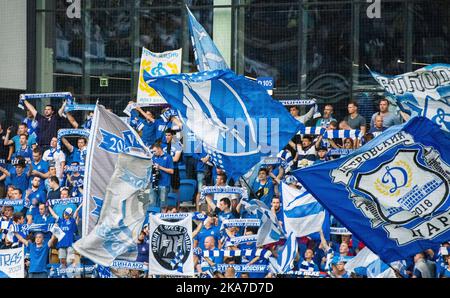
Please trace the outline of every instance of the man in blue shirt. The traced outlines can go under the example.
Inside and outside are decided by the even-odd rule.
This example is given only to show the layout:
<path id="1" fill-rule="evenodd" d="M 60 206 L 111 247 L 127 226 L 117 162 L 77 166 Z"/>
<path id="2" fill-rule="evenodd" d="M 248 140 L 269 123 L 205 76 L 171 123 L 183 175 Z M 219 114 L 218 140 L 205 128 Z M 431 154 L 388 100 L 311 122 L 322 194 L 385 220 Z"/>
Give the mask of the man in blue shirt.
<path id="1" fill-rule="evenodd" d="M 204 244 L 206 237 L 210 236 L 214 237 L 215 241 L 218 242 L 220 237 L 220 229 L 219 227 L 214 225 L 215 221 L 213 216 L 211 215 L 213 214 L 208 214 L 207 218 L 205 220 L 201 229 L 198 234 L 194 237 L 194 247 L 199 247 L 203 250 L 205 249 Z"/>
<path id="2" fill-rule="evenodd" d="M 258 177 L 252 186 L 252 189 L 255 193 L 258 199 L 265 203 L 268 206 L 270 206 L 274 195 L 274 187 L 271 179 L 268 179 L 268 170 L 264 168 L 261 168 L 258 173 Z"/>
<path id="3" fill-rule="evenodd" d="M 50 177 L 49 168 L 48 162 L 44 161 L 42 158 L 42 153 L 39 148 L 35 148 L 33 151 L 33 161 L 31 164 L 32 171 L 31 172 L 31 179 L 33 179 L 33 177 L 39 177 L 42 179 L 46 179 Z M 45 185 L 41 184 L 40 183 L 39 188 L 39 189 L 43 191 L 45 190 Z"/>
<path id="4" fill-rule="evenodd" d="M 20 189 L 24 192 L 28 189 L 30 179 L 31 171 L 31 167 L 29 167 L 27 172 L 25 172 L 26 167 L 25 160 L 21 157 L 19 157 L 16 164 L 15 163 L 15 168 L 11 169 L 11 171 L 6 170 L 5 168 L 0 167 L 0 172 L 8 176 L 7 177 L 5 183 L 6 188 L 10 185 L 12 185 Z"/>
<path id="5" fill-rule="evenodd" d="M 75 234 L 77 231 L 76 219 L 79 209 L 78 207 L 75 212 L 70 207 L 66 208 L 61 219 L 53 210 L 51 206 L 48 207 L 50 213 L 55 220 L 59 228 L 64 232 L 64 236 L 58 242 L 56 246 L 62 268 L 65 268 L 67 265 L 66 259 L 74 259 L 74 250 L 72 246 L 74 239 Z"/>
<path id="6" fill-rule="evenodd" d="M 26 113 L 26 119 L 25 117 L 22 121 L 22 123 L 27 125 L 27 129 L 28 135 L 34 137 L 36 139 L 39 133 L 39 127 L 38 123 L 34 118 L 31 112 L 32 111 L 27 110 Z"/>
<path id="7" fill-rule="evenodd" d="M 78 138 L 77 143 L 77 147 L 74 146 L 67 141 L 66 138 L 62 138 L 62 141 L 71 154 L 68 158 L 66 164 L 71 164 L 75 162 L 79 163 L 80 165 L 84 165 L 85 163 L 87 152 L 87 142 L 85 138 Z"/>
<path id="8" fill-rule="evenodd" d="M 24 134 L 28 136 L 27 143 L 28 146 L 30 147 L 34 144 L 36 143 L 36 137 L 32 136 L 29 136 L 28 133 L 27 125 L 23 123 L 19 125 L 16 136 L 15 136 L 10 139 L 10 134 L 12 133 L 11 128 L 8 128 L 7 131 L 5 138 L 4 143 L 5 146 L 14 145 L 14 151 L 16 154 L 19 150 L 21 146 L 20 141 L 20 136 Z"/>
<path id="9" fill-rule="evenodd" d="M 47 266 L 48 262 L 49 250 L 55 241 L 56 237 L 54 235 L 45 245 L 43 233 L 38 232 L 35 236 L 35 243 L 31 242 L 25 239 L 19 239 L 23 244 L 28 247 L 30 253 L 30 257 L 29 278 L 48 278 Z"/>
<path id="10" fill-rule="evenodd" d="M 180 186 L 179 163 L 181 159 L 182 155 L 182 144 L 177 140 L 173 138 L 174 133 L 171 129 L 167 129 L 165 135 L 166 142 L 161 144 L 161 146 L 164 152 L 172 157 L 174 168 L 174 173 L 171 177 L 171 182 L 172 192 L 178 192 Z"/>
<path id="11" fill-rule="evenodd" d="M 225 197 L 225 198 L 220 199 L 220 200 L 217 207 L 212 198 L 210 196 L 206 196 L 206 200 L 209 207 L 218 215 L 219 221 L 219 226 L 220 226 L 223 220 L 237 218 L 239 215 L 231 211 L 231 203 L 230 199 Z"/>
<path id="12" fill-rule="evenodd" d="M 12 156 L 11 158 L 14 159 L 18 157 L 19 156 L 21 156 L 26 159 L 24 160 L 31 161 L 32 157 L 32 150 L 31 146 L 28 145 L 28 137 L 26 134 L 22 134 L 21 136 L 20 134 L 19 145 L 20 147 L 15 152 Z"/>
<path id="13" fill-rule="evenodd" d="M 150 146 L 154 144 L 156 140 L 156 129 L 157 127 L 153 113 L 150 111 L 144 111 L 141 107 L 137 107 L 131 111 L 130 121 L 130 125 L 138 131 L 142 131 L 141 137 L 143 141 L 146 146 Z M 143 119 L 139 115 L 139 113 L 145 118 Z M 135 103 L 131 101 L 130 103 Z"/>
<path id="14" fill-rule="evenodd" d="M 31 186 L 26 192 L 26 200 L 31 203 L 33 199 L 37 199 L 38 203 L 45 203 L 46 201 L 46 195 L 45 191 L 41 190 L 41 178 L 37 176 L 36 176 L 31 179 Z"/>
<path id="15" fill-rule="evenodd" d="M 150 191 L 150 201 L 153 202 L 154 206 L 161 207 L 167 207 L 167 199 L 169 191 L 171 184 L 171 176 L 174 172 L 174 167 L 172 157 L 164 152 L 160 145 L 156 143 L 151 148 L 154 154 L 153 159 L 153 167 L 152 174 L 156 174 L 153 172 L 159 172 L 159 178 L 157 182 L 155 181 L 152 182 L 152 187 Z"/>

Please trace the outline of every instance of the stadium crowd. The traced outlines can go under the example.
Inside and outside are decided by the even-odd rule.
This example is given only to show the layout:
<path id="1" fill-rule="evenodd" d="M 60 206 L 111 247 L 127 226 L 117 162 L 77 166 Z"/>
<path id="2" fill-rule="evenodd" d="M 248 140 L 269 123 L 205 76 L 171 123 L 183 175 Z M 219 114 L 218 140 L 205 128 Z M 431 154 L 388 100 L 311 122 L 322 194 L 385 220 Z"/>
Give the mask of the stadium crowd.
<path id="1" fill-rule="evenodd" d="M 325 104 L 321 118 L 313 119 L 313 107 L 303 116 L 297 106 L 288 106 L 290 115 L 307 126 L 321 127 L 326 130 L 360 130 L 362 138 L 324 138 L 320 135 L 296 135 L 277 156 L 281 162 L 258 167 L 252 181 L 241 179 L 234 181 L 224 171 L 213 164 L 209 155 L 204 152 L 186 150 L 186 138 L 193 136 L 181 134 L 182 122 L 167 108 L 147 108 L 135 107 L 128 122 L 140 134 L 143 141 L 153 152 L 154 173 L 149 191 L 149 197 L 153 203 L 148 212 L 203 212 L 207 218 L 203 221 L 194 221 L 195 270 L 199 277 L 238 277 L 242 278 L 275 277 L 270 271 L 254 272 L 236 272 L 233 266 L 223 271 L 217 270 L 218 264 L 269 265 L 268 260 L 261 255 L 233 257 L 205 257 L 199 252 L 216 249 L 230 250 L 256 249 L 255 242 L 236 243 L 231 240 L 235 237 L 257 235 L 258 227 L 228 227 L 221 230 L 221 222 L 226 219 L 255 217 L 246 211 L 238 195 L 221 194 L 207 195 L 205 200 L 200 194 L 204 186 L 233 186 L 248 187 L 250 198 L 262 200 L 270 209 L 283 226 L 279 185 L 283 181 L 291 187 L 300 188 L 298 181 L 290 174 L 293 170 L 333 159 L 350 152 L 377 137 L 386 129 L 405 120 L 405 115 L 398 115 L 389 109 L 389 101 L 383 98 L 379 103 L 379 111 L 368 120 L 358 113 L 358 105 L 355 101 L 348 104 L 348 114 L 342 119 L 335 119 L 332 105 Z M 84 171 L 88 140 L 84 138 L 63 137 L 60 145 L 57 136 L 58 130 L 64 128 L 79 128 L 90 129 L 93 113 L 64 112 L 65 101 L 57 111 L 53 105 L 46 105 L 42 113 L 31 103 L 25 100 L 26 114 L 22 122 L 6 127 L 4 122 L 0 124 L 0 196 L 3 200 L 1 212 L 1 250 L 24 246 L 27 257 L 26 268 L 28 277 L 52 277 L 52 268 L 79 268 L 86 261 L 71 247 L 81 234 L 82 203 Z M 321 272 L 323 277 L 342 278 L 367 277 L 367 272 L 348 273 L 343 265 L 365 247 L 364 243 L 349 233 L 337 234 L 324 231 L 297 239 L 299 247 L 293 271 Z M 426 278 L 433 277 L 450 277 L 450 258 L 444 249 L 435 252 L 431 249 L 417 254 L 405 263 L 406 277 Z M 138 239 L 138 256 L 136 261 L 148 264 L 149 254 L 148 225 L 145 225 Z M 261 248 L 276 257 L 284 245 L 285 238 Z M 135 270 L 113 271 L 118 277 L 143 277 L 146 273 Z M 330 216 L 330 227 L 343 227 L 340 223 Z M 55 275 L 59 277 L 80 277 L 81 273 L 67 274 Z M 448 242 L 441 245 L 445 248 L 450 246 Z M 58 230 L 64 232 L 62 237 L 58 234 Z M 288 274 L 282 277 L 295 277 Z"/>

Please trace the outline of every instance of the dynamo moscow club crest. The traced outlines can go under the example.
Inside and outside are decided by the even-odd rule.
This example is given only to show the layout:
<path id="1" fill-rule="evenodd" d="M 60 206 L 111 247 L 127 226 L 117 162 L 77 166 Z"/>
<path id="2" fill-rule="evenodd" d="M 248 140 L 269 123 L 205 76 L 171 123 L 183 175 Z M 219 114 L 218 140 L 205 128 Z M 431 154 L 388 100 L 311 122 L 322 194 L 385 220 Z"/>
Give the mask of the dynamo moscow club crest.
<path id="1" fill-rule="evenodd" d="M 159 265 L 168 270 L 176 270 L 176 264 L 179 263 L 184 264 L 189 257 L 192 247 L 192 241 L 187 229 L 185 227 L 177 225 L 169 225 L 161 224 L 154 231 L 151 238 L 151 251 Z M 179 262 L 173 263 L 174 259 L 179 259 Z"/>
<path id="2" fill-rule="evenodd" d="M 382 227 L 387 233 L 389 238 L 396 241 L 398 245 L 404 245 L 420 239 L 432 239 L 447 231 L 450 227 L 447 217 L 449 210 L 444 210 L 449 196 L 450 178 L 450 168 L 441 157 L 438 151 L 431 147 L 427 147 L 420 144 L 415 144 L 411 146 L 399 146 L 381 154 L 364 160 L 356 158 L 348 159 L 345 164 L 355 164 L 355 159 L 359 165 L 347 172 L 346 178 L 339 181 L 344 183 L 349 191 L 350 197 L 355 207 L 359 209 L 370 221 L 372 228 Z M 335 179 L 339 178 L 338 170 L 334 170 L 331 174 Z"/>

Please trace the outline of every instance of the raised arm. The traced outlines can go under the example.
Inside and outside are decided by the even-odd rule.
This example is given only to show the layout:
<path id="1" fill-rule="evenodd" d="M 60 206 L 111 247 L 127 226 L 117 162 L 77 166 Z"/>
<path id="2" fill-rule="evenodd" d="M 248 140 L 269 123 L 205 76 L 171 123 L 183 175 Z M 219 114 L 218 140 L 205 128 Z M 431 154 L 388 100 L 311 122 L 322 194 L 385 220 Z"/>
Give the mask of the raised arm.
<path id="1" fill-rule="evenodd" d="M 53 234 L 50 240 L 49 240 L 47 244 L 50 249 L 54 244 L 55 243 L 57 242 L 57 237 L 54 235 Z"/>
<path id="2" fill-rule="evenodd" d="M 67 141 L 67 139 L 63 137 L 61 140 L 62 140 L 62 142 L 66 147 L 69 151 L 70 152 L 72 153 L 74 148 L 72 144 L 71 145 L 69 141 Z"/>
<path id="3" fill-rule="evenodd" d="M 196 236 L 200 231 L 203 225 L 203 223 L 204 222 L 200 221 L 196 228 L 193 232 L 192 234 L 192 238 L 196 237 Z"/>
<path id="4" fill-rule="evenodd" d="M 53 218 L 57 221 L 59 218 L 59 217 L 54 211 L 49 202 L 48 209 Z"/>
<path id="5" fill-rule="evenodd" d="M 4 142 L 4 146 L 8 146 L 13 144 L 15 143 L 11 140 L 10 135 L 11 137 L 11 127 L 8 127 L 5 137 Z"/>
<path id="6" fill-rule="evenodd" d="M 182 121 L 181 123 L 180 119 L 177 118 L 179 117 L 173 116 L 171 118 L 172 123 L 176 125 L 178 129 L 178 130 L 182 130 L 183 126 Z"/>
<path id="7" fill-rule="evenodd" d="M 67 117 L 67 118 L 70 123 L 75 129 L 79 128 L 79 125 L 75 118 L 68 112 L 66 113 Z"/>
<path id="8" fill-rule="evenodd" d="M 151 122 L 154 122 L 155 120 L 154 118 L 146 113 L 145 112 L 142 108 L 138 106 L 134 109 L 139 112 L 142 116 L 143 117 L 147 120 Z M 133 103 L 132 101 L 131 103 Z"/>
<path id="9" fill-rule="evenodd" d="M 4 174 L 5 175 L 9 177 L 10 176 L 10 172 L 4 168 L 2 167 L 0 167 L 0 172 L 3 173 L 2 178 Z"/>
<path id="10" fill-rule="evenodd" d="M 214 203 L 212 197 L 211 199 L 210 195 L 207 195 L 206 197 L 206 201 L 209 207 L 213 209 L 214 211 L 215 209 L 216 208 L 217 208 L 216 204 Z"/>
<path id="11" fill-rule="evenodd" d="M 64 117 L 64 112 L 66 104 L 66 103 L 65 99 L 62 105 L 58 111 L 58 115 L 61 117 Z"/>
<path id="12" fill-rule="evenodd" d="M 37 111 L 33 105 L 26 100 L 24 100 L 25 105 L 28 110 L 32 113 L 33 117 L 36 117 L 37 113 Z"/>

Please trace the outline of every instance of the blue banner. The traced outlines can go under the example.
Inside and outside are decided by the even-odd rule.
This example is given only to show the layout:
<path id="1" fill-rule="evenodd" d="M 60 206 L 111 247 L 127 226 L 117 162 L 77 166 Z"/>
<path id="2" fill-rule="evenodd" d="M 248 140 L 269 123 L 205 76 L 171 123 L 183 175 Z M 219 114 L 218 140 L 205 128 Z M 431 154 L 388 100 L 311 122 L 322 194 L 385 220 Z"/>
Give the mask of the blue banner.
<path id="1" fill-rule="evenodd" d="M 206 151 L 215 165 L 224 169 L 229 176 L 236 178 L 246 173 L 264 157 L 277 154 L 303 125 L 292 117 L 281 104 L 273 100 L 262 87 L 255 82 L 238 75 L 228 69 L 215 71 L 190 74 L 172 75 L 154 78 L 148 77 L 144 79 L 147 83 L 164 97 L 171 106 L 176 109 L 186 125 L 204 145 Z"/>
<path id="2" fill-rule="evenodd" d="M 206 31 L 201 24 L 197 21 L 195 17 L 186 5 L 188 13 L 189 19 L 189 27 L 190 31 L 191 39 L 193 46 L 194 54 L 197 66 L 199 71 L 203 71 L 223 69 L 227 69 L 229 68 L 227 64 L 214 43 Z"/>
<path id="3" fill-rule="evenodd" d="M 442 130 L 429 119 L 422 117 L 414 117 L 405 125 L 391 127 L 378 137 L 346 157 L 294 171 L 293 174 L 309 192 L 353 234 L 362 241 L 386 263 L 404 259 L 429 248 L 439 247 L 439 244 L 450 239 L 450 203 L 449 198 L 450 176 L 450 134 Z"/>

